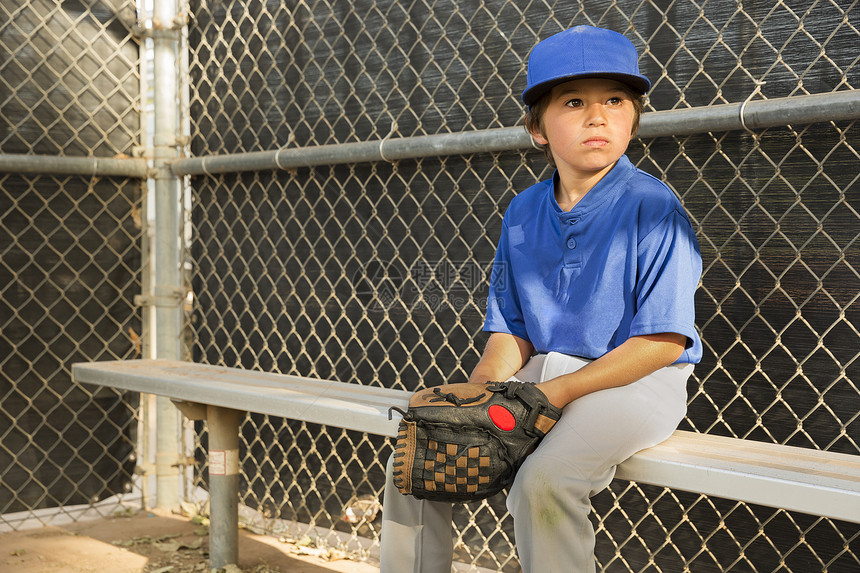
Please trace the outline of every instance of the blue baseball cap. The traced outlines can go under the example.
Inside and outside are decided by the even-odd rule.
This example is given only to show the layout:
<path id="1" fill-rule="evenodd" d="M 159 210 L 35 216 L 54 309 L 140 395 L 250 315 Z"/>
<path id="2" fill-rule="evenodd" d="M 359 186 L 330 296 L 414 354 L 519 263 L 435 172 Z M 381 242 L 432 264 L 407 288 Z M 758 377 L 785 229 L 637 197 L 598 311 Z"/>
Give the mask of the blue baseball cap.
<path id="1" fill-rule="evenodd" d="M 651 88 L 651 82 L 639 71 L 637 50 L 631 41 L 621 34 L 611 30 L 589 26 L 581 25 L 560 32 L 538 43 L 529 54 L 527 73 L 527 87 L 522 96 L 522 100 L 527 106 L 531 106 L 556 85 L 575 79 L 597 77 L 619 81 L 644 94 Z"/>

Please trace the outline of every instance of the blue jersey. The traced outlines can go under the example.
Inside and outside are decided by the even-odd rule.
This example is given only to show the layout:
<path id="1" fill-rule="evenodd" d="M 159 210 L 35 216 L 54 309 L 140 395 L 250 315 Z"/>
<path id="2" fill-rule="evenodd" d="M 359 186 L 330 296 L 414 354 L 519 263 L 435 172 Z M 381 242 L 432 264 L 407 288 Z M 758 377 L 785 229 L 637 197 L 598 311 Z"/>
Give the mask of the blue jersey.
<path id="1" fill-rule="evenodd" d="M 531 342 L 538 353 L 553 351 L 593 359 L 603 355 L 633 336 L 670 332 L 687 336 L 687 347 L 677 363 L 698 363 L 702 356 L 702 344 L 694 325 L 694 296 L 702 270 L 701 256 L 693 228 L 677 197 L 664 183 L 634 167 L 626 156 L 622 156 L 610 172 L 581 199 L 571 211 L 565 212 L 558 206 L 554 191 L 557 175 L 516 195 L 506 211 L 490 281 L 485 331 L 510 333 Z"/>

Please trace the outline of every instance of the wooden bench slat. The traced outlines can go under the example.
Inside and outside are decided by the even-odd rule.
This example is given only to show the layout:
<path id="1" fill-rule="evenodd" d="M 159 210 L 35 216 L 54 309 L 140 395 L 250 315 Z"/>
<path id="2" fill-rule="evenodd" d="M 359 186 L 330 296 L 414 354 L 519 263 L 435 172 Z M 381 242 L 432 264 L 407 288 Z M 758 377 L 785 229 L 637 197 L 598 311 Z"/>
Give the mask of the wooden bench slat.
<path id="1" fill-rule="evenodd" d="M 133 360 L 100 362 L 72 365 L 72 376 L 76 381 L 165 396 L 178 400 L 223 407 L 317 423 L 388 436 L 397 436 L 398 418 L 388 420 L 388 407 L 395 406 L 406 408 L 411 392 L 272 373 L 266 373 L 178 361 L 160 360 Z"/>
<path id="2" fill-rule="evenodd" d="M 860 456 L 821 451 L 682 431 L 678 431 L 666 442 L 638 453 L 618 467 L 617 478 L 776 507 L 860 523 Z M 399 414 L 388 420 L 388 410 L 392 405 L 405 409 L 412 392 L 317 379 L 168 360 L 135 360 L 74 364 L 72 370 L 75 381 L 165 396 L 178 400 L 284 417 L 392 437 L 396 436 Z"/>
<path id="3" fill-rule="evenodd" d="M 686 432 L 678 430 L 670 439 L 663 443 L 638 453 L 618 467 L 617 478 L 667 487 L 855 522 L 860 522 L 860 456 Z"/>

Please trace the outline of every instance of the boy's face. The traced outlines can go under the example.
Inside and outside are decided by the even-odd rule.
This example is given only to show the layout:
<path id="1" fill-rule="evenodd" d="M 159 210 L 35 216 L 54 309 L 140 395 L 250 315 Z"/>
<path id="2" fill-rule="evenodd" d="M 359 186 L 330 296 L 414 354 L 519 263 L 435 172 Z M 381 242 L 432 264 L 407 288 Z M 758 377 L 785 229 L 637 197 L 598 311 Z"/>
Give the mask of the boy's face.
<path id="1" fill-rule="evenodd" d="M 635 114 L 633 102 L 628 88 L 621 83 L 613 80 L 597 78 L 588 78 L 569 81 L 554 87 L 549 95 L 546 108 L 542 116 L 540 133 L 531 132 L 536 142 L 549 147 L 561 176 L 590 177 L 603 170 L 608 171 L 624 153 L 631 139 Z"/>

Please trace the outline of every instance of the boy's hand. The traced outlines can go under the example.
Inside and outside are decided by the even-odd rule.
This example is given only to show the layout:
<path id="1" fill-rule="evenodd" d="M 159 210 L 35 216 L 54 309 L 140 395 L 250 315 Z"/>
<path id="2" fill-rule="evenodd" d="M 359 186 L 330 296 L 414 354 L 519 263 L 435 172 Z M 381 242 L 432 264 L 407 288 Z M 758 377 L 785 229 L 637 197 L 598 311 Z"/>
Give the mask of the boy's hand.
<path id="1" fill-rule="evenodd" d="M 542 392 L 546 397 L 549 403 L 555 407 L 561 409 L 571 401 L 567 399 L 567 394 L 564 387 L 557 382 L 560 379 L 556 378 L 536 385 L 536 388 Z"/>

